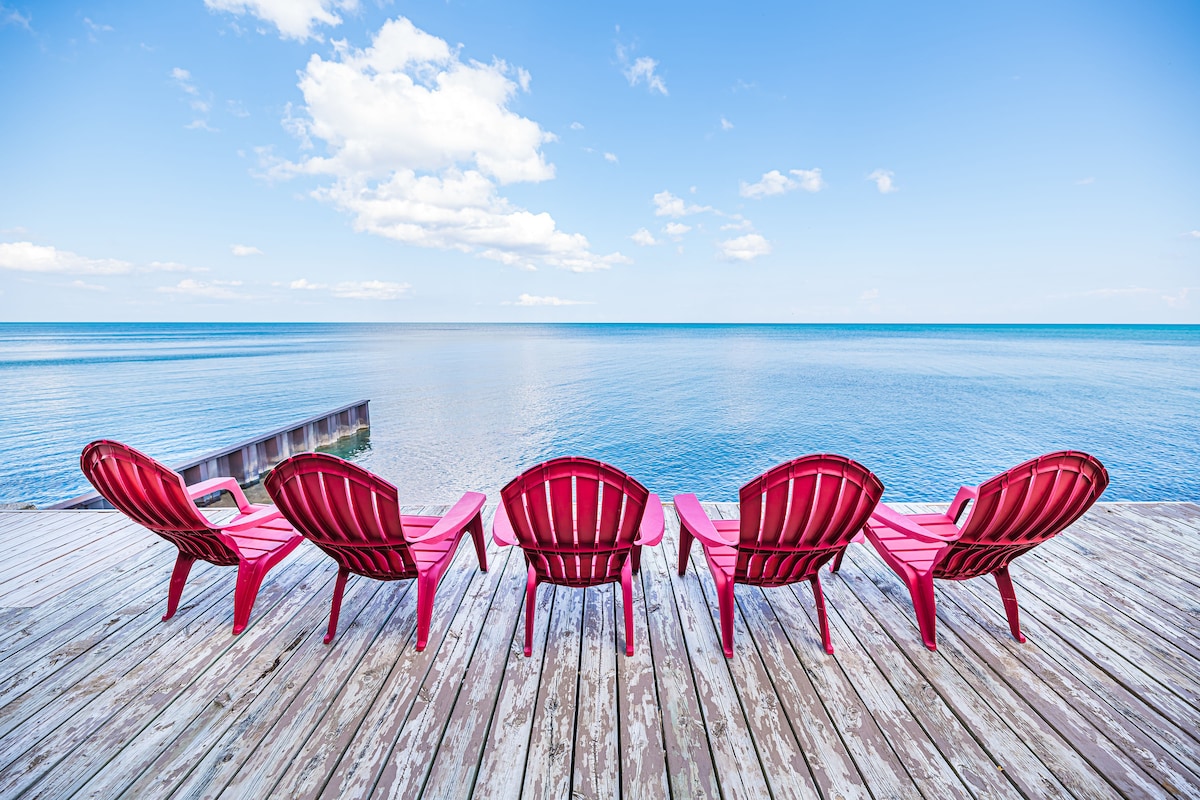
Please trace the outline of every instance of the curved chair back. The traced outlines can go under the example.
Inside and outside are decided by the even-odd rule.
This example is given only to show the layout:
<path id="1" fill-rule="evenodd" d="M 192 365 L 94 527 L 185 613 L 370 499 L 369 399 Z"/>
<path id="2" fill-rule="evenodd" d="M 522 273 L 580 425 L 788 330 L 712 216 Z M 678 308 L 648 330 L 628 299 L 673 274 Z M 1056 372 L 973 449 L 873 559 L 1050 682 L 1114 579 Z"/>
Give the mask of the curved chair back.
<path id="1" fill-rule="evenodd" d="M 619 580 L 622 566 L 629 557 L 640 527 L 649 492 L 643 485 L 617 468 L 589 458 L 566 457 L 551 460 L 532 468 L 515 478 L 501 490 L 501 497 L 518 542 L 541 582 L 573 586 L 590 586 Z"/>
<path id="2" fill-rule="evenodd" d="M 839 455 L 819 454 L 801 457 L 779 465 L 747 483 L 740 490 L 740 525 L 737 563 L 734 576 L 736 582 L 765 586 L 785 585 L 806 578 L 853 540 L 860 532 L 878 503 L 883 491 L 883 484 L 873 473 L 857 462 Z"/>
<path id="3" fill-rule="evenodd" d="M 1099 461 L 1086 453 L 1060 450 L 1028 461 L 982 483 L 960 536 L 935 568 L 934 577 L 968 578 L 991 573 L 1006 566 L 1014 558 L 1061 532 L 1083 515 L 1100 496 L 1109 483 L 1107 471 Z"/>
<path id="4" fill-rule="evenodd" d="M 338 564 L 354 573 L 377 579 L 403 579 L 417 576 L 417 564 L 404 536 L 396 487 L 369 471 L 331 455 L 319 453 L 302 453 L 287 458 L 274 467 L 263 483 L 276 506 L 301 534 L 333 558 Z"/>
<path id="5" fill-rule="evenodd" d="M 135 521 L 176 545 L 182 553 L 222 566 L 237 565 L 239 556 L 216 535 L 209 521 L 198 509 L 189 496 L 182 476 L 136 449 L 112 440 L 98 440 L 87 445 L 81 453 L 80 469 L 96 489 L 109 503 Z"/>

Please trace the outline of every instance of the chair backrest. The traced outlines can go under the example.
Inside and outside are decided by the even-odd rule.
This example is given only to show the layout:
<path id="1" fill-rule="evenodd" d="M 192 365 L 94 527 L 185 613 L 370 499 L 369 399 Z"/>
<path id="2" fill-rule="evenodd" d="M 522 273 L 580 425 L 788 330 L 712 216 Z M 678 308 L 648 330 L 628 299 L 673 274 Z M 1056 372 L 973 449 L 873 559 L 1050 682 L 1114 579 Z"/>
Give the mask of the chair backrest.
<path id="1" fill-rule="evenodd" d="M 990 573 L 1006 566 L 1014 558 L 1064 530 L 1086 512 L 1108 486 L 1108 473 L 1099 461 L 1085 452 L 1059 451 L 1027 461 L 981 484 L 958 539 L 949 549 L 934 571 L 935 577 L 967 578 Z"/>
<path id="2" fill-rule="evenodd" d="M 649 493 L 643 485 L 617 468 L 589 458 L 566 457 L 551 460 L 530 469 L 515 478 L 501 490 L 501 497 L 519 544 L 541 581 L 573 586 L 592 586 L 617 580 L 638 534 Z"/>
<path id="3" fill-rule="evenodd" d="M 416 560 L 403 534 L 397 488 L 369 471 L 334 456 L 320 453 L 302 453 L 287 458 L 274 467 L 263 483 L 276 506 L 295 529 L 333 558 L 339 565 L 355 573 L 378 579 L 398 579 L 417 576 Z"/>
<path id="4" fill-rule="evenodd" d="M 220 565 L 238 564 L 237 554 L 217 537 L 210 521 L 201 513 L 188 495 L 183 479 L 180 475 L 147 455 L 129 446 L 110 440 L 98 440 L 87 445 L 81 453 L 80 469 L 100 494 L 116 508 L 138 523 L 172 542 L 184 553 Z"/>
<path id="5" fill-rule="evenodd" d="M 740 529 L 735 581 L 765 586 L 785 585 L 809 577 L 860 532 L 878 503 L 883 491 L 883 483 L 863 465 L 839 455 L 818 454 L 801 457 L 781 464 L 745 484 L 740 491 Z"/>

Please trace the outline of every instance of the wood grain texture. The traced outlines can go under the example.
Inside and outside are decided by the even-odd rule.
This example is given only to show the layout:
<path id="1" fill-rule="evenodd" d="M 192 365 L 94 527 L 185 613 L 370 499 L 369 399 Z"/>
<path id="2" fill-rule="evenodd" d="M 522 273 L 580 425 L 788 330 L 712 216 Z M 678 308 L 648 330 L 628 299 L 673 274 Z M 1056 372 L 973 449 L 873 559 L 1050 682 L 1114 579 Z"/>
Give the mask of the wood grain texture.
<path id="1" fill-rule="evenodd" d="M 349 581 L 336 640 L 322 644 L 335 569 L 317 548 L 303 546 L 267 576 L 246 632 L 230 636 L 235 570 L 196 564 L 175 619 L 161 622 L 174 549 L 115 512 L 0 511 L 0 797 L 248 797 L 608 798 L 1147 797 L 1200 797 L 1200 508 L 1194 503 L 1097 504 L 1067 532 L 1019 559 L 1012 570 L 1027 643 L 1012 640 L 994 582 L 986 578 L 937 585 L 939 648 L 932 653 L 922 645 L 907 590 L 868 546 L 852 546 L 838 575 L 822 574 L 836 653 L 823 653 L 810 586 L 736 589 L 735 658 L 721 652 L 715 588 L 698 545 L 684 577 L 675 574 L 679 522 L 668 506 L 663 544 L 645 551 L 633 593 L 635 655 L 627 658 L 620 585 L 580 589 L 542 585 L 537 595 L 532 658 L 523 656 L 526 563 L 519 549 L 488 546 L 489 572 L 480 573 L 469 540 L 463 542 L 438 591 L 427 650 L 416 654 L 414 582 Z M 737 516 L 737 504 L 704 504 L 712 515 Z M 910 512 L 945 508 L 932 504 L 897 504 Z M 445 509 L 431 506 L 404 510 L 432 514 Z"/>

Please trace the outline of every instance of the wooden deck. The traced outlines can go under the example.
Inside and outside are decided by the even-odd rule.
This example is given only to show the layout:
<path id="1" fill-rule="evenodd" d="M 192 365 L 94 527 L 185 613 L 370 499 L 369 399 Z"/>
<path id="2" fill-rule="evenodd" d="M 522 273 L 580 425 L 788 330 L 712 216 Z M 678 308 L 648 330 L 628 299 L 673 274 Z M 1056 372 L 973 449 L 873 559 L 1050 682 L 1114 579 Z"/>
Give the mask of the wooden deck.
<path id="1" fill-rule="evenodd" d="M 624 657 L 619 592 L 541 587 L 533 658 L 522 657 L 524 566 L 519 551 L 489 547 L 489 572 L 475 569 L 473 549 L 465 542 L 439 591 L 428 650 L 414 651 L 415 590 L 411 582 L 383 583 L 351 578 L 335 643 L 321 644 L 336 568 L 307 542 L 267 577 L 246 632 L 232 637 L 234 569 L 196 564 L 177 617 L 161 623 L 174 550 L 115 512 L 0 512 L 0 797 L 372 797 L 584 798 L 1199 797 L 1200 789 L 1200 507 L 1191 503 L 1099 505 L 1067 533 L 1019 560 L 1014 570 L 1028 643 L 1010 639 L 997 590 L 987 579 L 938 586 L 939 651 L 922 647 L 907 592 L 868 546 L 852 546 L 841 574 L 824 580 L 837 654 L 822 652 L 809 586 L 767 590 L 739 588 L 735 659 L 721 656 L 713 582 L 696 547 L 686 578 L 674 575 L 678 525 L 670 510 L 664 545 L 646 552 L 635 598 L 635 657 Z"/>

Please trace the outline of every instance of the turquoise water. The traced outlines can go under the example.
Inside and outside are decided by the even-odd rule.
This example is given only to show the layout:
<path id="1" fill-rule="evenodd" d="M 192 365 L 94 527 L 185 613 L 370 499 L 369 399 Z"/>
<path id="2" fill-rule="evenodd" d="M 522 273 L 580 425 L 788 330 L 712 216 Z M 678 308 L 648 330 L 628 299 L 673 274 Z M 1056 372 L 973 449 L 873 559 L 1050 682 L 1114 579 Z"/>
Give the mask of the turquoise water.
<path id="1" fill-rule="evenodd" d="M 1033 455 L 1061 448 L 1085 449 L 1103 460 L 1113 479 L 1105 499 L 1200 499 L 1200 326 L 779 326 L 549 325 L 0 324 L 0 502 L 52 503 L 88 489 L 76 462 L 85 443 L 101 436 L 125 441 L 173 464 L 358 399 L 371 399 L 372 430 L 353 458 L 396 483 L 405 502 L 445 502 L 472 488 L 496 497 L 499 487 L 523 468 L 555 455 L 584 454 L 616 464 L 664 495 L 690 490 L 707 499 L 734 499 L 741 483 L 781 460 L 816 451 L 837 452 L 859 460 L 881 476 L 888 500 L 948 500 L 960 483 L 974 483 Z"/>

